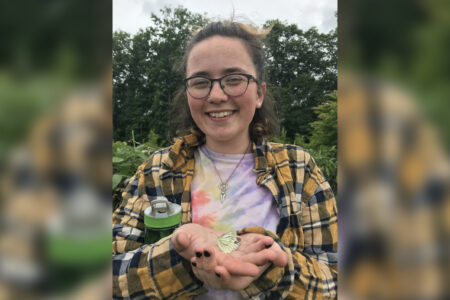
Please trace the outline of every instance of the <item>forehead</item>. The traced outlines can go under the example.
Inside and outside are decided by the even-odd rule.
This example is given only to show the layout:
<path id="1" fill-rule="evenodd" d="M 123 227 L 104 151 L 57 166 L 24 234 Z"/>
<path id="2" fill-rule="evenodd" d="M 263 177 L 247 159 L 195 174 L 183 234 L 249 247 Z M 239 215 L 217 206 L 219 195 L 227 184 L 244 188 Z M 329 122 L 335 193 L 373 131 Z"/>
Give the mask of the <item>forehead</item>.
<path id="1" fill-rule="evenodd" d="M 187 75 L 190 76 L 195 73 L 203 73 L 216 76 L 221 75 L 230 69 L 241 69 L 241 71 L 254 74 L 255 69 L 251 58 L 247 48 L 241 39 L 237 38 L 218 36 L 214 36 L 200 42 L 194 46 L 188 56 L 186 70 Z"/>

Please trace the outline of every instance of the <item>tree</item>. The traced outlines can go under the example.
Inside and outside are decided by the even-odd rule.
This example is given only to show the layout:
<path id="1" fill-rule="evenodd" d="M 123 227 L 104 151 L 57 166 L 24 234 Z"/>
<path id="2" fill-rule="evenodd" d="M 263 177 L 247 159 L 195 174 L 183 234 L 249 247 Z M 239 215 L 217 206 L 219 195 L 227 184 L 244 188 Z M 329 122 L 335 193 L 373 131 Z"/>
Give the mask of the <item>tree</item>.
<path id="1" fill-rule="evenodd" d="M 265 41 L 265 45 L 268 80 L 271 84 L 271 88 L 277 104 L 282 127 L 286 129 L 287 138 L 293 141 L 296 135 L 299 134 L 307 138 L 311 135 L 310 123 L 316 120 L 317 116 L 313 113 L 313 107 L 323 103 L 324 95 L 337 89 L 337 34 L 335 30 L 327 34 L 320 33 L 314 28 L 304 31 L 298 28 L 295 24 L 287 25 L 276 20 L 266 22 L 265 27 L 273 26 Z"/>
<path id="2" fill-rule="evenodd" d="M 312 133 L 309 139 L 309 142 L 305 142 L 304 136 L 297 134 L 295 141 L 295 144 L 300 145 L 309 151 L 312 156 L 325 175 L 334 191 L 337 191 L 337 94 L 334 90 L 334 92 L 326 95 L 322 100 L 325 102 L 313 108 L 314 112 L 317 117 L 317 119 L 309 124 L 311 128 Z"/>
<path id="3" fill-rule="evenodd" d="M 325 96 L 326 102 L 314 108 L 315 113 L 317 116 L 317 120 L 311 123 L 312 133 L 310 140 L 310 146 L 314 149 L 319 149 L 320 147 L 324 147 L 331 148 L 337 144 L 337 96 L 336 91 L 332 93 Z"/>
<path id="4" fill-rule="evenodd" d="M 161 10 L 162 17 L 151 13 L 152 25 L 140 31 L 131 38 L 122 32 L 115 32 L 113 40 L 113 63 L 118 67 L 113 69 L 114 101 L 114 140 L 131 140 L 132 131 L 137 141 L 144 141 L 151 130 L 161 137 L 168 137 L 168 110 L 170 101 L 182 81 L 182 75 L 173 71 L 173 66 L 181 59 L 185 45 L 195 28 L 203 25 L 206 21 L 202 15 L 190 13 L 185 9 L 180 7 L 174 9 L 166 8 Z"/>
<path id="5" fill-rule="evenodd" d="M 129 34 L 121 31 L 113 32 L 113 47 L 112 51 L 113 59 L 113 93 L 114 97 L 113 106 L 114 134 L 114 138 L 116 139 L 125 135 L 126 125 L 123 121 L 127 118 L 123 117 L 124 111 L 124 105 L 126 98 L 127 100 L 126 94 L 130 71 L 131 58 L 131 38 Z"/>

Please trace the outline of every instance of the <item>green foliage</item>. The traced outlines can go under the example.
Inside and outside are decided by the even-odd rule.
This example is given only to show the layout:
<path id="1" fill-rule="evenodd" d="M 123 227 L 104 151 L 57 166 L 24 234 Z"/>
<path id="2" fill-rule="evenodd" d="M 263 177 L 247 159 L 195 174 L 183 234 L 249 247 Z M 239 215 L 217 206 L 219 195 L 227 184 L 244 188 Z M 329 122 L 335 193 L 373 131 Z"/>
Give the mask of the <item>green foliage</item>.
<path id="1" fill-rule="evenodd" d="M 319 105 L 314 108 L 314 111 L 318 118 L 318 119 L 310 124 L 312 131 L 310 142 L 310 148 L 317 149 L 321 147 L 331 147 L 337 145 L 337 96 L 335 92 L 324 97 L 329 100 L 326 103 Z"/>
<path id="2" fill-rule="evenodd" d="M 161 138 L 152 130 L 151 130 L 145 143 L 140 144 L 140 143 L 133 140 L 131 145 L 125 142 L 117 141 L 112 144 L 113 155 L 112 159 L 113 167 L 113 176 L 112 180 L 113 198 L 113 208 L 117 207 L 121 200 L 121 194 L 126 185 L 127 181 L 136 171 L 139 165 L 140 165 L 156 150 L 161 147 L 158 141 Z"/>
<path id="3" fill-rule="evenodd" d="M 304 137 L 297 134 L 294 143 L 303 147 L 311 154 L 329 182 L 334 191 L 336 192 L 337 186 L 337 95 L 336 92 L 325 95 L 324 99 L 326 102 L 313 108 L 318 118 L 316 121 L 310 123 L 312 133 L 308 142 Z"/>
<path id="4" fill-rule="evenodd" d="M 337 193 L 337 148 L 335 144 L 331 148 L 323 147 L 316 149 L 311 149 L 308 151 L 314 159 L 317 165 L 322 171 L 325 177 L 331 186 L 334 193 Z"/>
<path id="5" fill-rule="evenodd" d="M 114 140 L 131 141 L 131 132 L 134 131 L 136 141 L 143 141 L 152 129 L 168 144 L 168 110 L 170 101 L 176 91 L 182 84 L 182 75 L 173 71 L 173 67 L 182 57 L 184 46 L 194 29 L 204 24 L 205 18 L 198 14 L 193 14 L 182 8 L 171 9 L 167 8 L 161 10 L 162 18 L 151 13 L 152 25 L 140 31 L 132 37 L 125 32 L 113 32 L 113 88 L 114 110 L 113 114 L 114 134 Z"/>
<path id="6" fill-rule="evenodd" d="M 287 138 L 287 133 L 285 128 L 283 126 L 281 129 L 280 135 L 277 136 L 272 138 L 273 141 L 277 143 L 285 144 L 290 143 L 288 136 Z"/>
<path id="7" fill-rule="evenodd" d="M 307 137 L 311 135 L 312 129 L 309 124 L 317 119 L 317 115 L 313 113 L 313 108 L 324 102 L 323 95 L 337 89 L 337 34 L 335 30 L 327 34 L 320 33 L 314 28 L 304 31 L 293 24 L 288 25 L 276 20 L 266 22 L 266 26 L 273 26 L 269 34 L 265 39 L 264 43 L 267 63 L 266 69 L 270 88 L 278 106 L 279 117 L 281 122 L 281 126 L 286 129 L 286 135 L 292 142 L 297 134 Z"/>

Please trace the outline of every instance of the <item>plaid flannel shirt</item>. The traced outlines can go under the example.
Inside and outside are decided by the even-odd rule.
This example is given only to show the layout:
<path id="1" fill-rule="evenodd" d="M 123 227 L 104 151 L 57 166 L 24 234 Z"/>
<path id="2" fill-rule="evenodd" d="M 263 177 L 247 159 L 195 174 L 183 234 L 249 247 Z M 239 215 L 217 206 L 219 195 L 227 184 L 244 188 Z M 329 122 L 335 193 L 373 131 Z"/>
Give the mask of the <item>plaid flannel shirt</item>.
<path id="1" fill-rule="evenodd" d="M 280 219 L 276 234 L 259 227 L 252 227 L 239 230 L 238 234 L 249 232 L 271 235 L 287 254 L 288 262 L 284 268 L 272 266 L 240 293 L 246 299 L 325 299 L 337 297 L 337 205 L 330 186 L 309 154 L 297 146 L 262 142 L 253 145 L 257 184 L 266 188 L 271 192 L 277 205 Z M 195 277 L 188 261 L 183 258 L 174 250 L 169 236 L 151 245 L 144 244 L 144 222 L 143 213 L 152 197 L 162 195 L 182 206 L 182 224 L 191 222 L 190 195 L 190 187 L 194 173 L 194 149 L 201 144 L 195 135 L 188 135 L 176 141 L 174 145 L 156 152 L 143 164 L 139 167 L 123 194 L 123 202 L 113 215 L 113 299 L 191 299 L 196 295 L 207 291 L 202 282 Z"/>

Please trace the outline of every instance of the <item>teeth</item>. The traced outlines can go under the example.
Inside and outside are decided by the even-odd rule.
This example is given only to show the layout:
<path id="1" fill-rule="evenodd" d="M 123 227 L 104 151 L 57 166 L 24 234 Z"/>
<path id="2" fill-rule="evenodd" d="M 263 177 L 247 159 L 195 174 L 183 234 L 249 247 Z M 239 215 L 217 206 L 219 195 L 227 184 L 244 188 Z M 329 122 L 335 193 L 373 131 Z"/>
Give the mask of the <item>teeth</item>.
<path id="1" fill-rule="evenodd" d="M 230 111 L 226 112 L 222 112 L 214 113 L 215 112 L 209 113 L 209 115 L 213 117 L 220 118 L 231 115 L 233 113 Z"/>

